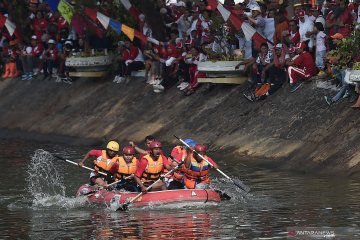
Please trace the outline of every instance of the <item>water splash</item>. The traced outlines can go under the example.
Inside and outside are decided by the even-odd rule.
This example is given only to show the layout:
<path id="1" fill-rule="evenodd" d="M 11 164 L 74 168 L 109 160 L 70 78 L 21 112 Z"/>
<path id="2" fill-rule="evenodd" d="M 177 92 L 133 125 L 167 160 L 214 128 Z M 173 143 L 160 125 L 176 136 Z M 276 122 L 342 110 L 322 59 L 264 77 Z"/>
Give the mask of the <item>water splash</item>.
<path id="1" fill-rule="evenodd" d="M 48 152 L 41 149 L 37 149 L 34 154 L 28 166 L 27 172 L 28 176 L 26 180 L 27 180 L 27 189 L 29 193 L 32 197 L 32 207 L 35 208 L 50 207 L 54 207 L 54 206 L 68 209 L 77 207 L 82 206 L 87 202 L 85 198 L 70 198 L 65 196 L 66 188 L 64 182 L 63 175 L 59 172 L 52 155 Z"/>

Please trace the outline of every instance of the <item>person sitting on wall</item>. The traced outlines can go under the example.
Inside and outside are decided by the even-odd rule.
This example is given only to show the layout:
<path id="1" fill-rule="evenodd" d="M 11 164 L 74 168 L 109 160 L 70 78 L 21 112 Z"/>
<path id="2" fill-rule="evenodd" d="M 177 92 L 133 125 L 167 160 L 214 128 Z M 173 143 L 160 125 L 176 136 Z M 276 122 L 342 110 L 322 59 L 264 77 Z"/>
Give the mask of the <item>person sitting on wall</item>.
<path id="1" fill-rule="evenodd" d="M 118 80 L 114 79 L 114 82 L 119 83 L 124 82 L 125 78 L 129 77 L 132 71 L 137 71 L 145 68 L 144 61 L 144 57 L 141 50 L 137 47 L 133 45 L 133 44 L 130 40 L 126 40 L 124 43 L 124 49 L 122 54 L 122 58 L 119 63 L 120 72 L 118 76 Z"/>
<path id="2" fill-rule="evenodd" d="M 316 74 L 317 74 L 316 66 L 314 61 L 313 58 L 309 52 L 305 51 L 307 47 L 305 43 L 301 42 L 296 45 L 296 51 L 298 55 L 293 58 L 293 59 L 288 61 L 289 66 L 288 69 L 288 73 L 290 84 L 291 89 L 289 91 L 294 92 L 302 85 L 303 81 L 309 80 L 310 78 Z"/>

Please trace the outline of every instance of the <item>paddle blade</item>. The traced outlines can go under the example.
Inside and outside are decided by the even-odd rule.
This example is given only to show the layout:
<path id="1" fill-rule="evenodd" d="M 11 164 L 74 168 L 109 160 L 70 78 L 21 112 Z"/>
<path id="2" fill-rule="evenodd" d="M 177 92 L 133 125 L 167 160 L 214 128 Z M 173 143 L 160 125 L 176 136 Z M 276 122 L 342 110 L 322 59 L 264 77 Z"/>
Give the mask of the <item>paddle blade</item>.
<path id="1" fill-rule="evenodd" d="M 127 205 L 126 203 L 118 207 L 119 208 L 115 211 L 124 211 L 128 210 L 128 203 Z"/>
<path id="2" fill-rule="evenodd" d="M 66 161 L 66 159 L 60 156 L 53 154 L 52 154 L 54 157 L 61 160 Z"/>
<path id="3" fill-rule="evenodd" d="M 232 178 L 232 181 L 234 184 L 235 185 L 239 188 L 243 190 L 246 194 L 250 191 L 250 188 L 243 183 L 242 181 L 238 180 L 233 180 Z"/>

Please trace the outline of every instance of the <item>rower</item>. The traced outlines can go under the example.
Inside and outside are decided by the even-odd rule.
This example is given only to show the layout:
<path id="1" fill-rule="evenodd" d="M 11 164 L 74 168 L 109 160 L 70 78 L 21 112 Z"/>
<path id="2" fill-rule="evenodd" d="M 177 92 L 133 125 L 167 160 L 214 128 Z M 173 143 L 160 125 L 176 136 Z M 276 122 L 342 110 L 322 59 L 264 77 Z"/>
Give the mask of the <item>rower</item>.
<path id="1" fill-rule="evenodd" d="M 114 162 L 116 162 L 118 158 L 118 153 L 120 146 L 118 142 L 113 140 L 109 141 L 107 145 L 105 150 L 98 150 L 94 149 L 89 151 L 85 156 L 78 164 L 82 168 L 84 164 L 84 161 L 91 157 L 96 157 L 96 158 L 93 162 L 95 171 L 90 173 L 90 184 L 92 185 L 107 186 L 107 182 L 104 179 L 98 172 L 99 171 L 106 173 L 108 173 Z"/>
<path id="2" fill-rule="evenodd" d="M 149 147 L 151 142 L 155 140 L 155 137 L 151 135 L 145 137 L 145 145 L 147 146 L 147 150 L 143 149 L 138 146 L 132 141 L 129 142 L 129 145 L 133 147 L 137 153 L 138 152 L 140 154 L 139 159 L 140 159 L 144 156 L 150 153 L 150 149 Z"/>
<path id="3" fill-rule="evenodd" d="M 167 184 L 167 189 L 171 190 L 172 189 L 184 189 L 183 178 L 184 173 L 181 168 L 176 171 L 173 174 L 169 180 L 167 181 L 168 185 Z M 187 155 L 187 151 L 185 146 L 179 145 L 173 148 L 171 152 L 171 155 L 168 160 L 176 165 L 184 161 Z M 192 139 L 186 139 L 183 141 L 189 145 L 189 146 L 193 148 L 196 144 L 196 142 Z M 166 168 L 163 172 L 167 172 Z"/>
<path id="4" fill-rule="evenodd" d="M 142 192 L 146 192 L 146 187 L 150 185 L 160 178 L 161 174 L 165 168 L 169 170 L 173 168 L 168 161 L 168 159 L 163 155 L 161 150 L 162 146 L 161 142 L 155 140 L 150 143 L 149 147 L 150 149 L 150 153 L 142 157 L 139 163 L 136 171 L 134 177 L 135 180 L 139 186 Z M 166 190 L 166 186 L 164 182 L 160 181 L 161 182 L 155 184 L 150 191 L 157 191 Z"/>
<path id="5" fill-rule="evenodd" d="M 195 153 L 194 153 L 192 149 L 187 149 L 187 156 L 185 159 L 185 166 L 183 169 L 184 173 L 184 184 L 187 189 L 204 189 L 208 188 L 210 183 L 210 179 L 208 174 L 211 167 L 212 166 L 208 163 Z M 196 144 L 194 149 L 200 154 L 207 160 L 213 164 L 215 169 L 218 168 L 217 164 L 209 157 L 206 154 L 206 149 L 205 145 L 201 144 Z"/>
<path id="6" fill-rule="evenodd" d="M 133 177 L 129 177 L 136 172 L 138 161 L 135 156 L 135 149 L 131 146 L 125 146 L 122 151 L 122 156 L 119 156 L 117 160 L 113 165 L 109 171 L 112 177 L 112 180 L 119 181 L 120 181 L 116 186 L 116 190 L 124 189 L 127 191 L 134 192 L 138 192 L 138 188 L 136 183 L 133 179 Z"/>

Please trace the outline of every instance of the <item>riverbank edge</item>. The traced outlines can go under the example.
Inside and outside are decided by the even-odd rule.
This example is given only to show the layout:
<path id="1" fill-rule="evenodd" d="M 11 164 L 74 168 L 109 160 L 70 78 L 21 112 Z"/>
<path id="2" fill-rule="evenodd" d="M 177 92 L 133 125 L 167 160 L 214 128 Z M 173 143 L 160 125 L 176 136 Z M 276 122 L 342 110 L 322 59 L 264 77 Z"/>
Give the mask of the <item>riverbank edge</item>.
<path id="1" fill-rule="evenodd" d="M 358 143 L 360 139 L 358 112 L 350 107 L 346 100 L 329 108 L 322 97 L 335 93 L 329 90 L 316 88 L 316 83 L 305 84 L 295 93 L 291 94 L 287 85 L 263 101 L 251 103 L 242 96 L 245 86 L 217 85 L 208 90 L 203 87 L 189 97 L 185 97 L 174 86 L 161 94 L 154 93 L 152 87 L 145 84 L 143 79 L 133 78 L 126 84 L 116 84 L 106 79 L 78 79 L 71 85 L 36 79 L 30 82 L 19 81 L 14 79 L 0 82 L 0 129 L 17 132 L 18 136 L 47 141 L 47 137 L 37 134 L 45 134 L 64 142 L 75 144 L 84 144 L 97 145 L 115 137 L 123 142 L 131 140 L 141 144 L 146 135 L 154 135 L 162 141 L 171 145 L 180 144 L 173 136 L 175 134 L 183 138 L 192 138 L 207 145 L 211 152 L 222 154 L 274 168 L 305 173 L 350 175 L 360 170 L 360 147 Z"/>

